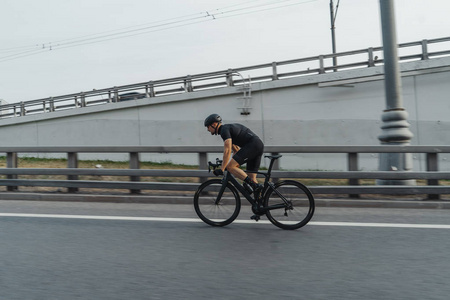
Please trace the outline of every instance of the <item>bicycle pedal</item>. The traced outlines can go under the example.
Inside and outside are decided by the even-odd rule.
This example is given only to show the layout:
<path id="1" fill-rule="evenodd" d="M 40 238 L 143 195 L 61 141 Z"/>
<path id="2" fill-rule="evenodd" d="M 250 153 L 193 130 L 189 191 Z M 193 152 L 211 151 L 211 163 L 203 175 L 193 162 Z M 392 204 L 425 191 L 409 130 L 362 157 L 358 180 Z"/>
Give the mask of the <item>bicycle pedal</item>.
<path id="1" fill-rule="evenodd" d="M 256 215 L 251 216 L 251 219 L 255 220 L 257 223 L 259 221 L 260 217 L 261 216 L 254 214 Z"/>

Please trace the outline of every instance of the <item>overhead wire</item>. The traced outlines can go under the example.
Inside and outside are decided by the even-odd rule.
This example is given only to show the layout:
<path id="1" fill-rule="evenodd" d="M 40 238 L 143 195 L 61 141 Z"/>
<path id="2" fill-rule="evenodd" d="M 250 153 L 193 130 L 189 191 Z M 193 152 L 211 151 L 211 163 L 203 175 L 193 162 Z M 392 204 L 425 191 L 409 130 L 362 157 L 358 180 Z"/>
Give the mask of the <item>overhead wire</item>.
<path id="1" fill-rule="evenodd" d="M 236 13 L 231 15 L 223 16 L 219 16 L 217 17 L 218 19 L 227 18 L 238 16 L 246 14 L 257 13 L 270 10 L 275 9 L 293 6 L 303 4 L 310 2 L 314 2 L 318 0 L 308 0 L 306 1 L 305 1 L 297 3 L 293 3 L 275 7 L 264 8 L 256 10 L 250 11 L 251 12 Z"/>
<path id="2" fill-rule="evenodd" d="M 83 45 L 106 41 L 121 38 L 134 36 L 164 30 L 171 29 L 183 26 L 191 25 L 208 21 L 211 21 L 210 17 L 215 18 L 215 14 L 210 13 L 207 11 L 203 13 L 203 15 L 187 19 L 176 21 L 163 23 L 151 26 L 130 30 L 123 31 L 119 32 L 81 40 L 60 44 L 54 45 L 60 49 L 72 47 L 71 43 L 72 44 L 77 44 L 73 46 Z M 271 1 L 270 4 L 284 2 L 294 0 L 285 0 L 281 1 Z M 242 6 L 243 4 L 238 5 L 228 6 L 229 7 Z M 118 35 L 126 35 L 113 38 L 110 37 L 117 36 Z M 102 39 L 98 41 L 86 42 L 92 40 L 97 40 Z M 250 2 L 257 2 L 262 0 L 256 0 Z M 198 21 L 193 21 L 198 19 L 205 19 Z M 248 7 L 244 8 L 238 10 L 248 9 Z M 143 31 L 145 32 L 135 33 L 138 31 Z M 192 21 L 194 22 L 190 22 L 186 23 L 186 21 Z M 228 11 L 224 11 L 226 12 L 221 13 L 228 13 Z M 151 30 L 155 28 L 159 29 Z"/>
<path id="3" fill-rule="evenodd" d="M 86 35 L 74 37 L 68 39 L 58 40 L 52 43 L 60 43 L 73 40 L 77 40 L 86 38 L 94 36 L 99 36 L 110 33 L 115 32 L 122 31 L 127 29 L 145 26 L 152 24 L 156 24 L 171 21 L 179 20 L 201 15 L 205 14 L 205 12 L 201 12 L 199 13 L 191 14 L 157 21 L 135 25 L 130 26 L 122 28 L 105 31 Z M 12 47 L 4 48 L 0 48 L 0 53 L 5 52 L 13 52 L 22 49 L 28 49 L 35 50 L 40 48 L 40 47 L 44 48 L 51 43 L 43 43 L 39 44 L 35 44 L 23 46 Z M 221 8 L 226 9 L 232 7 L 247 5 L 248 3 L 264 1 L 262 0 L 254 0 L 248 1 L 244 5 L 243 3 L 237 4 L 232 5 Z M 208 16 L 208 11 L 206 11 L 206 16 Z"/>
<path id="4" fill-rule="evenodd" d="M 4 56 L 0 56 L 0 62 L 3 62 L 28 56 L 35 55 L 52 50 L 56 50 L 97 43 L 134 36 L 191 25 L 226 18 L 276 9 L 313 2 L 318 0 L 304 0 L 300 1 L 296 0 L 272 0 L 262 3 L 256 4 L 253 3 L 265 1 L 263 0 L 255 0 L 202 12 L 143 24 L 130 26 L 124 28 L 86 35 L 57 41 L 49 43 L 37 44 L 33 45 L 0 49 L 0 52 L 12 52 L 16 49 L 28 49 L 21 52 Z"/>
<path id="5" fill-rule="evenodd" d="M 72 45 L 62 45 L 55 49 L 56 50 L 75 47 L 85 45 L 103 42 L 113 40 L 140 35 L 146 34 L 159 31 L 171 29 L 184 26 L 191 25 L 204 22 L 208 22 L 210 20 L 203 20 L 199 21 L 181 24 L 162 28 L 143 32 L 131 34 L 121 37 L 102 37 L 102 39 L 98 40 L 91 41 L 77 42 L 76 44 Z"/>
<path id="6" fill-rule="evenodd" d="M 297 0 L 277 0 L 275 1 L 273 0 L 262 4 L 249 6 L 244 8 L 228 10 L 225 10 L 225 8 L 217 9 L 215 10 L 218 10 L 220 14 L 224 14 L 231 13 L 238 11 L 246 10 L 255 8 L 263 6 L 267 6 L 280 4 L 286 2 L 290 2 L 295 1 Z M 300 4 L 305 3 L 310 1 L 302 1 L 295 4 Z M 278 6 L 276 7 L 270 8 L 268 9 L 272 9 L 284 7 L 285 6 Z M 249 2 L 245 4 L 247 5 L 252 2 Z M 315 1 L 317 0 L 313 0 L 311 1 Z"/>
<path id="7" fill-rule="evenodd" d="M 132 32 L 145 30 L 154 28 L 155 27 L 160 27 L 188 21 L 195 19 L 203 18 L 208 17 L 214 17 L 215 14 L 211 14 L 207 11 L 201 16 L 197 16 L 200 14 L 195 14 L 174 18 L 161 21 L 132 26 L 117 30 L 113 30 L 100 33 L 92 34 L 80 37 L 62 40 L 53 42 L 53 49 L 61 45 L 83 42 L 87 40 L 98 39 L 116 35 L 125 35 Z M 232 12 L 246 10 L 257 7 L 261 6 L 265 6 L 275 4 L 279 4 L 285 2 L 294 1 L 292 0 L 285 0 L 281 1 L 279 0 L 277 1 L 273 1 L 262 4 L 263 5 L 250 6 L 242 8 L 220 12 L 220 14 L 226 14 Z M 259 2 L 262 0 L 254 0 L 243 4 L 237 4 L 225 7 L 220 9 L 216 9 L 216 11 L 224 10 L 228 8 L 233 7 L 247 5 L 254 2 Z M 156 23 L 162 23 L 157 25 L 142 27 L 143 25 L 152 24 Z M 52 43 L 47 43 L 43 44 L 43 48 L 47 44 L 49 49 Z M 130 30 L 125 30 L 123 29 L 133 28 L 135 27 L 139 27 L 141 28 Z M 267 9 L 272 9 L 279 8 L 285 6 L 280 6 L 276 7 L 272 7 Z M 197 22 L 190 22 L 185 25 L 195 24 Z M 185 19 L 191 16 L 195 16 L 197 17 Z M 40 45 L 38 45 L 33 46 L 33 50 L 37 48 L 34 48 Z M 106 34 L 104 33 L 114 32 L 116 33 Z M 176 20 L 172 22 L 166 22 L 172 20 Z M 72 40 L 76 40 L 71 42 L 64 42 L 67 41 L 71 41 Z M 149 31 L 154 33 L 154 30 Z M 94 37 L 91 36 L 98 36 Z M 86 37 L 93 37 L 89 38 Z"/>
<path id="8" fill-rule="evenodd" d="M 0 53 L 6 53 L 11 52 L 20 51 L 24 49 L 35 49 L 39 46 L 38 45 L 35 45 L 31 46 L 22 46 L 7 48 L 0 49 Z"/>
<path id="9" fill-rule="evenodd" d="M 122 30 L 118 32 L 108 34 L 104 34 L 97 37 L 93 37 L 84 39 L 78 39 L 74 41 L 70 42 L 55 44 L 59 42 L 55 42 L 54 48 L 59 47 L 60 49 L 70 47 L 66 45 L 77 44 L 81 43 L 81 45 L 89 44 L 91 43 L 85 43 L 83 42 L 94 40 L 101 39 L 101 41 L 111 40 L 110 37 L 117 36 L 120 38 L 139 35 L 140 34 L 132 34 L 135 32 L 144 31 L 143 33 L 155 32 L 160 30 L 152 30 L 156 28 L 161 28 L 161 30 L 175 28 L 181 26 L 171 26 L 175 24 L 190 25 L 202 22 L 201 21 L 195 22 L 189 22 L 195 20 L 208 18 L 207 21 L 211 21 L 211 16 L 214 20 L 215 15 L 207 11 L 199 14 L 191 15 L 188 16 L 196 16 L 190 18 L 182 17 L 170 19 L 158 22 L 148 23 L 149 24 L 160 23 L 155 25 L 142 27 L 140 28 L 129 30 Z M 270 5 L 290 1 L 294 0 L 277 0 L 261 5 Z M 253 8 L 258 6 L 253 6 L 227 11 L 221 12 L 221 14 Z M 244 4 L 240 4 L 238 5 L 229 6 L 226 8 L 232 7 L 245 5 Z M 253 2 L 257 2 L 262 0 L 250 1 Z M 128 27 L 128 28 L 137 27 L 137 26 Z M 223 8 L 219 10 L 223 10 Z"/>

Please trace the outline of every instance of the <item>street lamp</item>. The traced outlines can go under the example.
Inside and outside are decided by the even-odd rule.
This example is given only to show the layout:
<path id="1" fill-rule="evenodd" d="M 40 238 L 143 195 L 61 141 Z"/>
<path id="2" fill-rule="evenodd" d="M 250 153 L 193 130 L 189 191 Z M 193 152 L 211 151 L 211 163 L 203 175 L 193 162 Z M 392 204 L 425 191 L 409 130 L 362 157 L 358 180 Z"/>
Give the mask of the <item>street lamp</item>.
<path id="1" fill-rule="evenodd" d="M 336 6 L 336 12 L 334 9 L 334 5 L 333 0 L 330 0 L 330 12 L 331 28 L 332 44 L 332 48 L 333 54 L 336 54 L 336 49 L 335 30 L 335 23 L 339 5 L 340 0 L 338 0 L 338 2 Z M 336 67 L 337 65 L 337 60 L 336 56 L 333 56 L 333 66 Z M 336 70 L 338 69 L 334 69 L 334 72 L 338 71 Z"/>
<path id="2" fill-rule="evenodd" d="M 393 0 L 380 0 L 380 10 L 383 42 L 384 62 L 385 84 L 386 109 L 383 111 L 382 118 L 383 123 L 381 127 L 383 133 L 378 137 L 382 144 L 391 145 L 409 145 L 413 135 L 409 128 L 409 124 L 407 121 L 408 114 L 403 107 L 402 86 L 398 61 L 397 45 L 395 21 L 394 6 Z M 411 153 L 380 153 L 380 171 L 411 171 L 413 166 Z M 377 184 L 396 185 L 415 185 L 415 180 L 378 180 Z"/>

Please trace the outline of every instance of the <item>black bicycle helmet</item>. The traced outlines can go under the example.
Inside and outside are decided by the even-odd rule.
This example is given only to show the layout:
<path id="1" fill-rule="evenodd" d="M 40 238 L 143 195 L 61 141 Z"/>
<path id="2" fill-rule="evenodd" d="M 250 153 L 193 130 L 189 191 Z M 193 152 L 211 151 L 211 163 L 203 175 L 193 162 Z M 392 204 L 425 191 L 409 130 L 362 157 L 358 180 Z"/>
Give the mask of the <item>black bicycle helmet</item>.
<path id="1" fill-rule="evenodd" d="M 206 118 L 204 122 L 204 126 L 207 127 L 211 125 L 216 122 L 222 123 L 222 118 L 217 114 L 211 114 Z"/>

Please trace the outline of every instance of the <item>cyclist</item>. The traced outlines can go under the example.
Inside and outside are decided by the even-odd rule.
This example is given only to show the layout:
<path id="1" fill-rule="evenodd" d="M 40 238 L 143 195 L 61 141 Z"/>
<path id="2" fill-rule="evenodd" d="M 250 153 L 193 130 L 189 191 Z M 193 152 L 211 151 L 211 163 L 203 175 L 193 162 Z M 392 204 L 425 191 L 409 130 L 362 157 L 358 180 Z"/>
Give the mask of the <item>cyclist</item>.
<path id="1" fill-rule="evenodd" d="M 263 186 L 257 183 L 256 177 L 256 173 L 259 169 L 264 148 L 264 145 L 260 138 L 248 128 L 241 124 L 222 124 L 222 118 L 217 114 L 211 114 L 204 120 L 204 125 L 212 135 L 220 135 L 224 142 L 223 163 L 221 169 L 217 169 L 213 172 L 216 176 L 223 175 L 223 171 L 226 169 L 237 178 L 243 180 L 246 187 L 250 193 L 254 191 L 257 198 Z M 247 169 L 248 174 L 238 167 L 246 163 Z M 248 186 L 252 187 L 249 190 Z M 231 158 L 232 152 L 234 154 Z"/>

